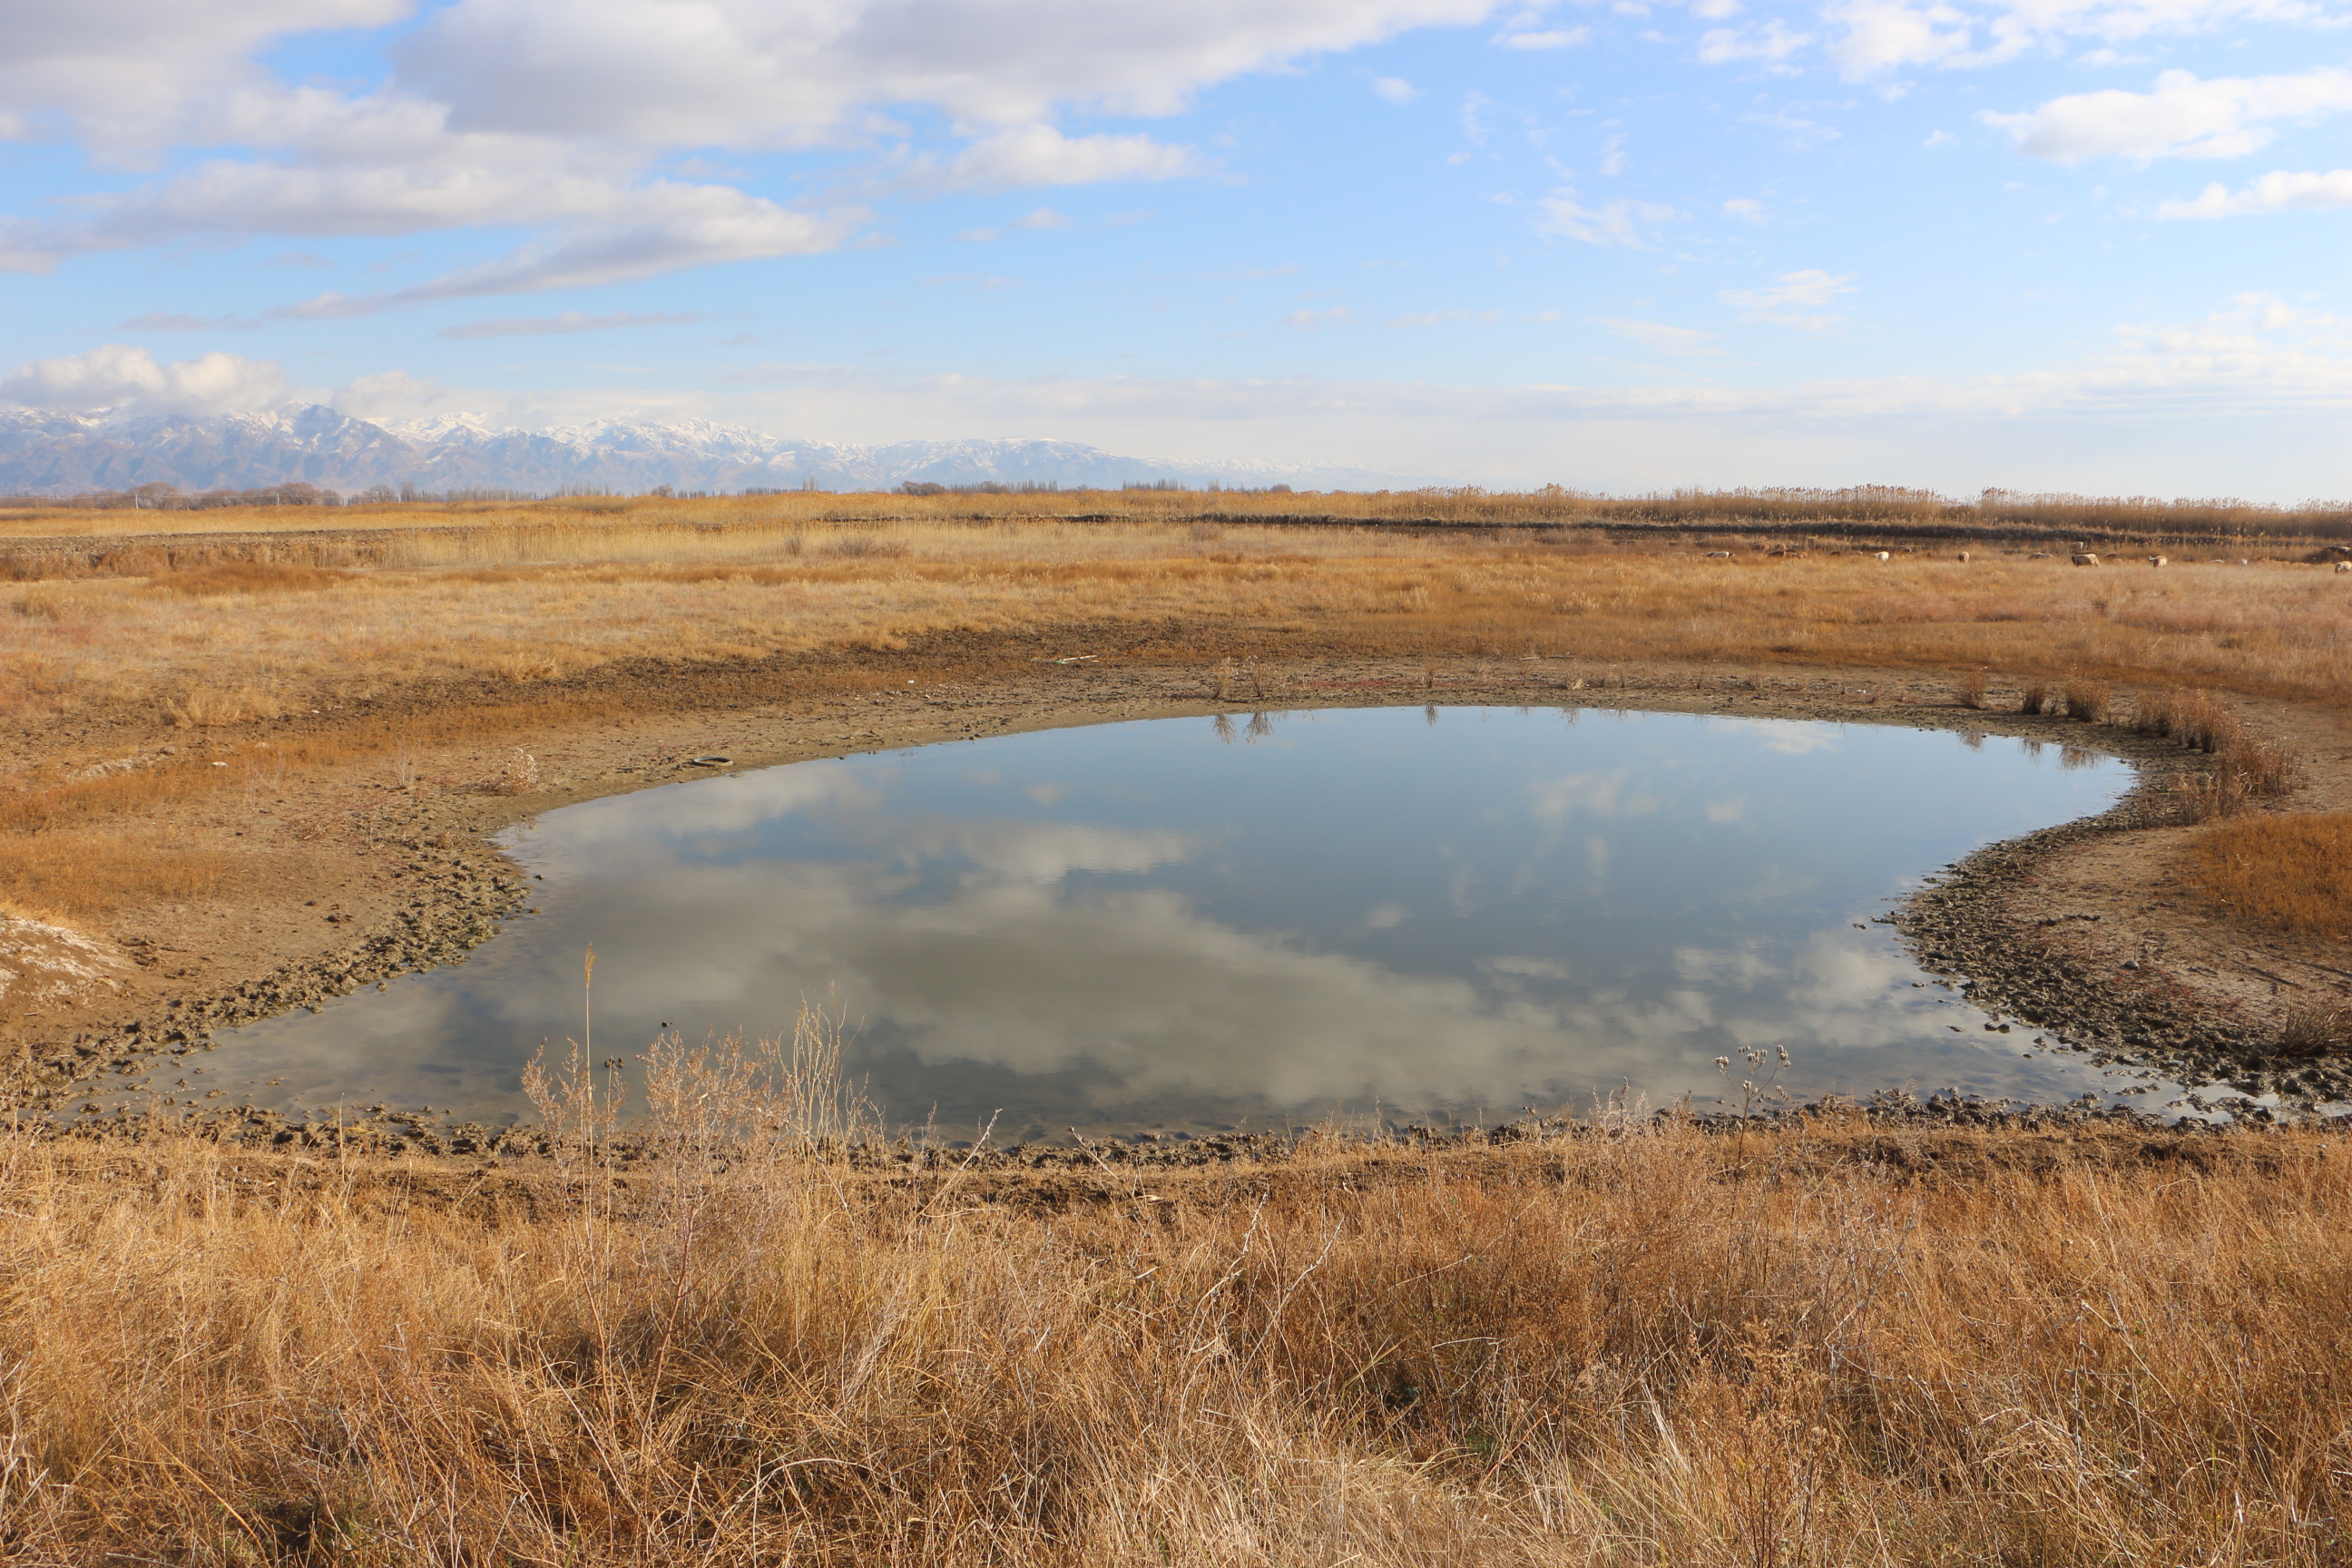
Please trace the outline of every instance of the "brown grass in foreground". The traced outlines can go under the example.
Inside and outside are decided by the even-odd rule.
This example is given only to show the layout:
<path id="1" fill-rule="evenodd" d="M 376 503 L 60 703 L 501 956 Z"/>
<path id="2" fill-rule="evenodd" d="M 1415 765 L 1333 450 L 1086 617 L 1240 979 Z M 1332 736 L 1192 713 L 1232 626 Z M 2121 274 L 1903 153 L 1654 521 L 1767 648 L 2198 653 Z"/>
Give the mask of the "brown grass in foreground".
<path id="1" fill-rule="evenodd" d="M 2352 1159 L 2327 1135 L 1968 1134 L 1823 1127 L 1733 1137 L 1631 1123 L 1568 1140 L 1471 1152 L 1329 1152 L 1281 1165 L 1102 1176 L 1088 1194 L 958 1177 L 950 1164 L 888 1188 L 804 1152 L 734 1148 L 723 1163 L 674 1137 L 667 1160 L 523 1175 L 277 1160 L 195 1143 L 126 1151 L 0 1139 L 1 1539 L 12 1562 L 235 1564 L 1424 1564 L 2342 1563 L 2351 1552 Z"/>
<path id="2" fill-rule="evenodd" d="M 2352 813 L 2254 816 L 2205 828 L 2182 857 L 2179 874 L 2184 887 L 2245 917 L 2291 932 L 2331 942 L 2352 942 Z"/>

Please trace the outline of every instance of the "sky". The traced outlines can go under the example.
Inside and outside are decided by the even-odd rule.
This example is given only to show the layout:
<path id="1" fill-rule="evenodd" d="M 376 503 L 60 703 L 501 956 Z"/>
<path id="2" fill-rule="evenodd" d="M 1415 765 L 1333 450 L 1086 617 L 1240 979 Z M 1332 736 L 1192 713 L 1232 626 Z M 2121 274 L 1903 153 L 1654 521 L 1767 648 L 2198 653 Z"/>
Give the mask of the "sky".
<path id="1" fill-rule="evenodd" d="M 1606 0 L 1525 7 L 1468 0 L 80 0 L 0 8 L 0 405 L 210 414 L 318 402 L 379 422 L 472 414 L 501 427 L 701 418 L 814 441 L 1055 437 L 1149 458 L 1349 466 L 1428 481 L 1599 489 L 1874 483 L 2293 500 L 2352 494 L 2352 0 Z"/>

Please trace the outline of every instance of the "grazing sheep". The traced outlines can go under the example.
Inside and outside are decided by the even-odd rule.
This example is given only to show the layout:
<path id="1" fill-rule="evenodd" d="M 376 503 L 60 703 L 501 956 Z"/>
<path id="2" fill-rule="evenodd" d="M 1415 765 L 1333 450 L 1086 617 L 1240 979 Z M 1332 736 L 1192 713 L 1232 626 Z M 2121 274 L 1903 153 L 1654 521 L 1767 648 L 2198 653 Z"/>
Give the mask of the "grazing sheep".
<path id="1" fill-rule="evenodd" d="M 1971 552 L 1962 551 L 1957 553 L 1957 560 L 1961 563 L 1969 563 L 1971 559 Z"/>
<path id="2" fill-rule="evenodd" d="M 2147 556 L 2147 563 L 2153 567 L 2166 567 L 2168 563 L 2168 559 L 2162 554 Z"/>
<path id="3" fill-rule="evenodd" d="M 2334 571 L 2337 574 L 2352 574 L 2352 562 L 2339 562 L 2335 564 Z"/>
<path id="4" fill-rule="evenodd" d="M 1885 562 L 1891 560 L 1891 552 L 1886 551 L 1879 551 L 1872 553 L 1872 559 L 1881 562 Z"/>
<path id="5" fill-rule="evenodd" d="M 2099 557 L 2095 553 L 2084 552 L 2071 554 L 2070 561 L 2073 565 L 2096 567 L 2099 563 Z"/>
<path id="6" fill-rule="evenodd" d="M 1721 558 L 1727 559 L 1731 557 L 1732 552 L 1728 551 L 1711 551 L 1705 552 L 1704 558 Z"/>

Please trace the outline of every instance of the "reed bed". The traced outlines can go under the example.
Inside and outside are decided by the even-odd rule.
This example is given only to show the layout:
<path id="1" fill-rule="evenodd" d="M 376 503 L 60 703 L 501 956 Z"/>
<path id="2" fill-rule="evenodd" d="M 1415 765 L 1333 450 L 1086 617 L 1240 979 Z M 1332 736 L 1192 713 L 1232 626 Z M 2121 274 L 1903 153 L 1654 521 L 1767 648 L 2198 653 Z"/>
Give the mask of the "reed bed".
<path id="1" fill-rule="evenodd" d="M 1487 1150 L 1309 1148 L 1286 1162 L 1217 1169 L 982 1175 L 934 1152 L 887 1181 L 860 1173 L 807 1121 L 737 1114 L 738 1068 L 673 1059 L 644 1158 L 629 1162 L 577 1136 L 544 1170 L 278 1158 L 191 1142 L 130 1150 L 2 1137 L 0 1533 L 14 1562 L 224 1564 L 1295 1563 L 2339 1563 L 2352 1546 L 2346 1445 L 2352 1160 L 2326 1134 L 1963 1133 L 1820 1124 L 1727 1136 L 1672 1121 L 1604 1117 L 1596 1131 Z M 778 1136 L 719 1141 L 764 1119 Z"/>

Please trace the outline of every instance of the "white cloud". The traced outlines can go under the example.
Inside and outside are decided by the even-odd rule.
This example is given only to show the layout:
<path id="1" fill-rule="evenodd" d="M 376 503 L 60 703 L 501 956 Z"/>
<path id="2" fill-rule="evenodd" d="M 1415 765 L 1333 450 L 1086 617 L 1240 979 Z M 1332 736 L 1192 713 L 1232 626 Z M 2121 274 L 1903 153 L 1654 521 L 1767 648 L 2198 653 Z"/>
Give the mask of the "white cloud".
<path id="1" fill-rule="evenodd" d="M 331 405 L 347 416 L 381 423 L 422 418 L 438 406 L 454 403 L 460 407 L 478 404 L 481 400 L 450 393 L 436 381 L 396 369 L 356 378 L 330 395 Z"/>
<path id="2" fill-rule="evenodd" d="M 1817 268 L 1780 274 L 1769 287 L 1720 291 L 1717 298 L 1748 312 L 1751 319 L 1816 330 L 1833 324 L 1836 317 L 1801 312 L 1828 305 L 1840 297 L 1856 291 L 1853 274 L 1832 275 Z"/>
<path id="3" fill-rule="evenodd" d="M 1535 226 L 1539 232 L 1605 247 L 1643 248 L 1641 225 L 1664 223 L 1678 216 L 1673 207 L 1645 201 L 1616 200 L 1597 207 L 1587 207 L 1577 202 L 1573 192 L 1560 191 L 1536 203 L 1541 216 Z"/>
<path id="4" fill-rule="evenodd" d="M 1072 220 L 1050 208 L 1040 207 L 1002 227 L 984 227 L 963 231 L 954 237 L 956 240 L 965 242 L 992 242 L 1001 237 L 1006 229 L 1031 231 L 1055 230 L 1075 226 Z"/>
<path id="5" fill-rule="evenodd" d="M 1613 177 L 1622 174 L 1625 165 L 1624 144 L 1627 139 L 1623 133 L 1612 134 L 1604 140 L 1599 172 L 1602 177 Z"/>
<path id="6" fill-rule="evenodd" d="M 2146 160 L 2160 157 L 2224 158 L 2243 155 L 2265 146 L 2273 134 L 2266 121 L 2305 120 L 2352 110 L 2352 70 L 2330 67 L 2290 75 L 2200 79 L 2187 71 L 2168 70 L 2157 77 L 2153 91 L 2143 94 L 2114 89 L 2053 99 L 2028 114 L 1984 113 L 1984 121 L 2011 133 L 2021 153 L 2069 164 L 2101 156 Z"/>
<path id="7" fill-rule="evenodd" d="M 1604 319 L 1601 323 L 1613 332 L 1653 350 L 1679 357 L 1711 357 L 1723 352 L 1713 334 L 1702 331 L 1639 320 Z"/>
<path id="8" fill-rule="evenodd" d="M 1780 18 L 1773 18 L 1759 28 L 1711 28 L 1700 37 L 1696 58 L 1703 64 L 1720 64 L 1752 59 L 1778 66 L 1812 41 L 1811 35 L 1790 31 Z"/>
<path id="9" fill-rule="evenodd" d="M 407 0 L 89 0 L 0 10 L 0 135 L 69 134 L 120 159 L 205 146 L 238 150 L 140 190 L 79 198 L 73 219 L 0 221 L 0 268 L 43 272 L 83 252 L 255 234 L 385 236 L 450 227 L 520 226 L 544 231 L 503 261 L 400 296 L 584 286 L 712 262 L 800 254 L 841 244 L 846 226 L 722 185 L 652 176 L 655 160 L 673 151 L 887 146 L 910 135 L 879 112 L 903 104 L 933 107 L 950 119 L 961 149 L 894 161 L 902 195 L 1169 177 L 1200 172 L 1196 154 L 1139 135 L 1066 135 L 1052 121 L 1071 107 L 1150 114 L 1175 111 L 1202 88 L 1319 51 L 1348 48 L 1424 26 L 1477 24 L 1493 0 L 1208 0 L 1183 7 L 1077 5 L 1067 0 L 842 0 L 819 7 L 758 0 L 455 0 L 393 45 L 394 78 L 372 91 L 285 84 L 252 59 L 262 48 L 307 31 L 385 26 L 408 16 Z"/>
<path id="10" fill-rule="evenodd" d="M 1202 165 L 1192 149 L 1162 144 L 1143 134 L 1067 137 L 1052 125 L 1032 124 L 1003 130 L 974 142 L 943 163 L 918 163 L 900 181 L 902 186 L 930 191 L 989 191 L 1043 186 L 1074 185 L 1119 180 L 1161 180 L 1200 173 Z"/>
<path id="11" fill-rule="evenodd" d="M 1765 219 L 1765 211 L 1762 202 L 1750 198 L 1732 198 L 1724 202 L 1721 209 L 1725 215 L 1753 224 L 1761 224 Z"/>
<path id="12" fill-rule="evenodd" d="M 1523 51 L 1540 51 L 1577 47 L 1588 41 L 1591 31 L 1587 26 L 1571 28 L 1511 33 L 1497 36 L 1493 41 L 1507 48 Z"/>
<path id="13" fill-rule="evenodd" d="M 1997 64 L 2071 38 L 2095 38 L 2110 44 L 2153 36 L 2191 34 L 2253 23 L 2328 25 L 2330 15 L 2313 0 L 2014 0 L 1972 12 L 1945 0 L 1839 0 L 1822 10 L 1823 20 L 1843 30 L 1826 47 L 1829 57 L 1849 79 L 1864 79 L 1911 65 L 1969 69 Z"/>
<path id="14" fill-rule="evenodd" d="M 75 0 L 70 4 L 25 4 L 0 8 L 0 137 L 31 137 L 49 130 L 52 116 L 65 116 L 85 144 L 113 157 L 142 155 L 176 139 L 190 100 L 257 79 L 247 58 L 282 37 L 310 31 L 380 26 L 401 20 L 411 11 L 411 0 Z"/>
<path id="15" fill-rule="evenodd" d="M 1409 104 L 1420 96 L 1419 90 L 1409 81 L 1396 77 L 1378 77 L 1371 79 L 1370 88 L 1374 94 L 1384 101 L 1398 106 Z"/>
<path id="16" fill-rule="evenodd" d="M 87 411 L 131 406 L 159 413 L 215 414 L 262 407 L 285 396 L 286 381 L 279 364 L 218 351 L 189 360 L 160 364 L 146 349 L 111 343 L 75 356 L 30 362 L 0 381 L 0 404 L 51 409 Z"/>
<path id="17" fill-rule="evenodd" d="M 2160 219 L 2209 218 L 2295 210 L 2312 210 L 2352 206 L 2352 168 L 2323 173 L 2270 172 L 2236 194 L 2219 183 L 2209 184 L 2195 200 L 2164 202 L 2156 212 Z"/>
<path id="18" fill-rule="evenodd" d="M 401 54 L 404 81 L 449 104 L 460 128 L 620 137 L 648 145 L 789 146 L 852 131 L 866 108 L 922 102 L 983 127 L 1043 121 L 1068 104 L 1143 115 L 1173 112 L 1206 86 L 1313 53 L 1355 47 L 1419 26 L 1476 24 L 1493 9 L 1491 0 L 1198 0 L 1185 6 L 1078 5 L 1072 0 L 844 0 L 830 5 L 777 5 L 771 0 L 709 0 L 657 7 L 635 0 L 460 0 L 431 19 Z"/>

